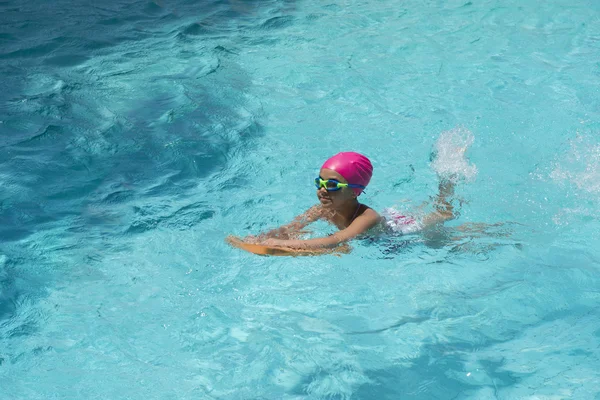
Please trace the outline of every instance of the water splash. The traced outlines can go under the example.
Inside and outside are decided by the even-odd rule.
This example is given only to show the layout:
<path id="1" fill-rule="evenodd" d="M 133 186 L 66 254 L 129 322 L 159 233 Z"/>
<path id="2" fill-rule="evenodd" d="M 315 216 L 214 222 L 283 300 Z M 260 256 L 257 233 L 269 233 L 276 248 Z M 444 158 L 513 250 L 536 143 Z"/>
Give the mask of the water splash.
<path id="1" fill-rule="evenodd" d="M 578 134 L 576 138 L 570 141 L 570 149 L 562 156 L 560 161 L 557 161 L 550 175 L 551 179 L 557 182 L 565 182 L 573 184 L 579 189 L 589 193 L 596 194 L 600 193 L 600 143 L 596 142 L 590 137 Z"/>
<path id="2" fill-rule="evenodd" d="M 466 128 L 458 127 L 451 130 L 442 132 L 434 146 L 434 155 L 431 166 L 441 179 L 448 179 L 455 183 L 461 180 L 470 181 L 474 180 L 477 174 L 477 168 L 474 164 L 470 164 L 468 159 L 465 154 L 468 149 L 474 142 L 474 134 Z"/>

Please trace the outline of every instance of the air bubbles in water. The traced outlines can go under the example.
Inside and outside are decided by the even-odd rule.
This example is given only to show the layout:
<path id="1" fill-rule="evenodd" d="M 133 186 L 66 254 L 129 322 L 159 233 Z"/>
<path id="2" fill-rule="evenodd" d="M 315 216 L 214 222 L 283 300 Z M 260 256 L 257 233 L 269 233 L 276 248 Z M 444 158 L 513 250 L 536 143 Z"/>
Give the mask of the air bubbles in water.
<path id="1" fill-rule="evenodd" d="M 470 164 L 465 153 L 474 141 L 474 136 L 472 132 L 465 128 L 459 127 L 451 130 L 442 132 L 434 147 L 434 154 L 431 166 L 441 179 L 445 179 L 457 182 L 462 180 L 469 181 L 474 180 L 477 174 L 477 168 L 474 164 Z"/>

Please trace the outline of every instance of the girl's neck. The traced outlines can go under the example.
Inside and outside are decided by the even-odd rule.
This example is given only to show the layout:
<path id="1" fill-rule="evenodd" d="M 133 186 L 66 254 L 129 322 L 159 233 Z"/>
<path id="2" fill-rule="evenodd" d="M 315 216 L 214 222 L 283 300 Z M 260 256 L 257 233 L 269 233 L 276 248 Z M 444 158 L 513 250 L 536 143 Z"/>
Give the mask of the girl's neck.
<path id="1" fill-rule="evenodd" d="M 360 206 L 360 204 L 356 198 L 351 201 L 349 201 L 341 206 L 340 208 L 336 209 L 336 211 L 339 215 L 343 216 L 346 220 L 350 222 L 353 220 L 357 213 Z"/>

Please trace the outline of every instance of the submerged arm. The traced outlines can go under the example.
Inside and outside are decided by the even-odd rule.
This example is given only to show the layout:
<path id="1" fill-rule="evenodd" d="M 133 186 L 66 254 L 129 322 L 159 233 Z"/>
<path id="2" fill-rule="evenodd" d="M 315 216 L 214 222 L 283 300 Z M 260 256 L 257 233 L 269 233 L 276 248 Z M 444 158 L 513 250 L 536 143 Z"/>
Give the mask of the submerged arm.
<path id="1" fill-rule="evenodd" d="M 316 221 L 322 217 L 322 208 L 318 205 L 312 207 L 302 214 L 298 216 L 290 223 L 264 233 L 260 234 L 257 239 L 260 240 L 266 240 L 271 238 L 284 239 L 284 240 L 291 239 L 298 236 L 302 232 L 301 230 L 308 225 Z"/>
<path id="2" fill-rule="evenodd" d="M 263 243 L 267 245 L 302 249 L 315 249 L 334 248 L 345 242 L 346 242 L 367 231 L 380 222 L 380 217 L 373 209 L 368 209 L 354 220 L 348 227 L 332 235 L 327 237 L 304 240 L 290 240 L 268 239 Z"/>

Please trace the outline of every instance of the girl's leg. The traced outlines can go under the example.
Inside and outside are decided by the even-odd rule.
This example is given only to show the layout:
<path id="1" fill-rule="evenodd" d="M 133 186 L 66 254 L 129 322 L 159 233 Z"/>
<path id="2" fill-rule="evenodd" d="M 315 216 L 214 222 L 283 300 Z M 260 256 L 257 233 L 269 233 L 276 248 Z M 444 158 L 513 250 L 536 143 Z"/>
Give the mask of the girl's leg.
<path id="1" fill-rule="evenodd" d="M 434 206 L 435 210 L 424 217 L 422 221 L 424 226 L 425 227 L 451 220 L 455 218 L 453 205 L 451 203 L 452 198 L 454 195 L 455 184 L 452 179 L 446 179 L 444 178 L 440 180 L 438 188 L 438 193 L 435 199 Z"/>

